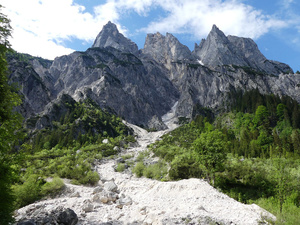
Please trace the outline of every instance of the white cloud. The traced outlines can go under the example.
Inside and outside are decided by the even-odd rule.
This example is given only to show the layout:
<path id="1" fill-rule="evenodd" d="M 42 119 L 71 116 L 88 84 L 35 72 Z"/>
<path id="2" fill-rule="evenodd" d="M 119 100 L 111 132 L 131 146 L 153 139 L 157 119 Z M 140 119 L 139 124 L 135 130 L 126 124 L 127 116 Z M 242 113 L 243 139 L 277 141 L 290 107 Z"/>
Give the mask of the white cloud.
<path id="1" fill-rule="evenodd" d="M 223 31 L 227 34 L 253 38 L 257 38 L 266 33 L 273 28 L 281 28 L 287 25 L 285 22 L 270 16 L 264 16 L 261 11 L 257 10 L 250 6 L 235 0 L 224 1 L 216 0 L 202 0 L 204 1 L 188 0 L 184 1 L 184 4 L 180 3 L 183 1 L 175 1 L 163 0 L 159 2 L 160 6 L 169 12 L 168 16 L 157 21 L 154 21 L 142 30 L 146 32 L 154 32 L 158 31 L 162 32 L 185 33 L 190 33 L 199 39 L 208 34 L 213 24 L 215 24 Z"/>
<path id="2" fill-rule="evenodd" d="M 13 37 L 10 41 L 14 49 L 20 52 L 25 52 L 34 55 L 38 55 L 47 58 L 52 59 L 56 56 L 67 54 L 74 50 L 64 47 L 64 41 L 75 38 L 91 42 L 102 28 L 102 27 L 109 19 L 113 22 L 118 20 L 118 14 L 113 4 L 108 3 L 96 8 L 94 14 L 84 12 L 85 7 L 73 3 L 73 0 L 2 0 L 1 4 L 5 7 L 3 11 L 11 20 L 11 25 L 13 28 Z"/>
<path id="3" fill-rule="evenodd" d="M 142 16 L 153 16 L 151 13 L 153 9 L 159 8 L 166 12 L 164 15 L 154 15 L 151 22 L 139 30 L 150 34 L 156 32 L 185 33 L 192 34 L 195 38 L 199 39 L 206 36 L 214 23 L 227 34 L 242 36 L 246 37 L 257 38 L 273 29 L 279 29 L 287 26 L 288 23 L 269 15 L 265 16 L 262 12 L 248 5 L 244 4 L 242 0 L 129 0 L 107 0 L 103 3 L 95 6 L 93 12 L 86 12 L 84 6 L 75 4 L 73 0 L 2 0 L 2 5 L 7 8 L 3 11 L 11 20 L 11 24 L 14 30 L 11 42 L 12 46 L 18 51 L 41 56 L 50 59 L 63 54 L 68 54 L 74 50 L 64 47 L 64 41 L 74 38 L 80 39 L 85 42 L 92 42 L 102 27 L 109 20 L 117 24 L 119 30 L 123 33 L 128 33 L 127 29 L 120 25 L 123 17 L 130 15 L 133 11 Z M 293 4 L 294 0 L 282 0 L 287 5 Z"/>

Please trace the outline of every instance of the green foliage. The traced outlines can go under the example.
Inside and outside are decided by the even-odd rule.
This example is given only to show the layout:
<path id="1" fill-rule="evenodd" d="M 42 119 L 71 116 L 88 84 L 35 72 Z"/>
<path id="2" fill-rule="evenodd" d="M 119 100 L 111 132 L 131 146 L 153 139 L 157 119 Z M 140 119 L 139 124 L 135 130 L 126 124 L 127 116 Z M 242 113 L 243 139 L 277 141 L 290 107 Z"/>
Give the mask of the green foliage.
<path id="1" fill-rule="evenodd" d="M 35 134 L 33 138 L 33 151 L 39 151 L 43 149 L 50 149 L 56 146 L 60 148 L 65 147 L 73 147 L 77 146 L 77 148 L 96 143 L 100 144 L 104 138 L 111 137 L 125 136 L 125 141 L 130 140 L 134 141 L 134 137 L 126 136 L 132 132 L 122 123 L 122 120 L 114 115 L 104 111 L 95 103 L 90 99 L 86 99 L 85 101 L 78 103 L 74 101 L 68 101 L 67 96 L 63 102 L 64 106 L 58 107 L 57 105 L 56 114 L 60 116 L 52 122 L 52 126 L 44 129 Z M 103 155 L 107 155 L 116 154 L 110 150 L 112 149 L 106 149 L 111 152 L 103 152 Z M 59 108 L 67 108 L 67 111 L 63 113 Z"/>
<path id="2" fill-rule="evenodd" d="M 274 224 L 298 224 L 300 211 L 300 149 L 299 104 L 290 98 L 271 95 L 262 95 L 256 90 L 244 93 L 240 92 L 230 93 L 233 103 L 230 107 L 232 112 L 220 114 L 213 122 L 211 116 L 209 120 L 202 115 L 195 116 L 193 121 L 178 128 L 170 133 L 163 136 L 161 140 L 149 146 L 155 155 L 169 164 L 168 178 L 172 180 L 184 179 L 192 177 L 207 178 L 217 187 L 230 196 L 244 203 L 255 202 L 275 214 L 279 220 Z"/>
<path id="3" fill-rule="evenodd" d="M 147 177 L 148 178 L 159 180 L 166 180 L 167 172 L 167 165 L 163 161 L 159 161 L 159 162 L 145 166 L 144 170 L 143 171 L 143 176 Z"/>
<path id="4" fill-rule="evenodd" d="M 34 202 L 40 199 L 45 196 L 49 196 L 53 197 L 60 193 L 61 191 L 65 186 L 62 180 L 57 177 L 53 178 L 53 180 L 49 182 L 46 182 L 41 178 L 37 175 L 33 174 L 29 174 L 26 178 L 24 182 L 17 184 L 13 185 L 13 192 L 16 197 L 16 199 L 15 203 L 18 208 L 21 207 L 25 206 Z"/>
<path id="5" fill-rule="evenodd" d="M 202 165 L 203 170 L 205 170 L 208 179 L 214 183 L 214 176 L 215 172 L 223 170 L 224 163 L 226 159 L 227 149 L 228 144 L 222 132 L 218 130 L 212 130 L 214 131 L 206 132 L 202 133 L 199 138 L 196 139 L 193 143 L 193 149 L 195 153 L 196 159 L 199 164 Z"/>
<path id="6" fill-rule="evenodd" d="M 118 163 L 116 169 L 117 172 L 123 172 L 125 169 L 125 164 L 123 163 Z"/>
<path id="7" fill-rule="evenodd" d="M 191 152 L 188 152 L 175 156 L 170 165 L 171 166 L 169 172 L 169 178 L 172 180 L 187 179 L 193 177 L 203 177 L 204 174 L 202 170 L 200 169 L 199 164 L 195 159 L 195 155 Z"/>
<path id="8" fill-rule="evenodd" d="M 64 182 L 59 178 L 58 177 L 54 177 L 52 181 L 45 183 L 41 188 L 41 195 L 44 196 L 51 196 L 51 197 L 55 196 L 61 192 L 65 186 Z"/>
<path id="9" fill-rule="evenodd" d="M 45 182 L 36 175 L 30 175 L 23 184 L 18 184 L 13 186 L 14 193 L 16 197 L 16 203 L 18 207 L 22 207 L 32 203 L 41 198 L 41 187 L 43 184 Z"/>
<path id="10" fill-rule="evenodd" d="M 9 50 L 10 52 L 10 46 L 9 39 L 11 35 L 11 31 L 10 20 L 2 12 L 2 5 L 0 5 L 0 97 L 0 167 L 0 217 L 1 219 L 0 224 L 8 224 L 13 221 L 12 214 L 13 216 L 14 205 L 13 203 L 14 197 L 11 190 L 11 185 L 14 180 L 14 172 L 12 169 L 12 165 L 16 163 L 16 159 L 13 148 L 20 137 L 20 133 L 19 131 L 21 127 L 22 117 L 13 109 L 21 103 L 20 98 L 13 86 L 8 83 L 8 79 L 6 55 Z"/>
<path id="11" fill-rule="evenodd" d="M 137 177 L 142 177 L 144 172 L 145 166 L 143 162 L 137 162 L 137 164 L 135 166 L 132 171 L 134 172 L 132 173 L 135 173 Z"/>

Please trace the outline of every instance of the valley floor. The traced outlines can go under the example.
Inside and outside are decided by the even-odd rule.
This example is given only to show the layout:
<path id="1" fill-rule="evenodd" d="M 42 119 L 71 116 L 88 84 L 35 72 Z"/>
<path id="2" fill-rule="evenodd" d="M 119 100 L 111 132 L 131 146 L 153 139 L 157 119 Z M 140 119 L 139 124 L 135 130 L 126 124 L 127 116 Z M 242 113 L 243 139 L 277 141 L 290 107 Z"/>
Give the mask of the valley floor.
<path id="1" fill-rule="evenodd" d="M 145 178 L 138 178 L 133 175 L 127 170 L 122 173 L 116 172 L 114 168 L 117 164 L 116 159 L 104 159 L 95 168 L 101 177 L 98 186 L 105 188 L 106 184 L 114 182 L 117 186 L 118 191 L 109 194 L 115 196 L 118 200 L 109 202 L 105 204 L 97 198 L 98 193 L 97 189 L 102 191 L 102 188 L 73 185 L 66 180 L 66 189 L 60 197 L 37 202 L 20 209 L 17 212 L 16 220 L 28 219 L 53 210 L 58 207 L 71 208 L 78 216 L 79 220 L 78 224 L 154 224 L 235 224 L 248 225 L 257 224 L 263 221 L 266 216 L 274 219 L 274 216 L 254 204 L 250 205 L 246 205 L 238 202 L 217 190 L 211 186 L 205 181 L 200 179 L 192 179 L 169 182 L 162 182 Z M 146 150 L 147 145 L 154 142 L 169 130 L 154 132 L 149 132 L 132 124 L 126 124 L 133 128 L 137 138 L 137 145 L 122 151 L 120 155 L 133 154 L 135 158 L 140 151 Z M 126 202 L 121 206 L 118 202 L 121 198 Z"/>

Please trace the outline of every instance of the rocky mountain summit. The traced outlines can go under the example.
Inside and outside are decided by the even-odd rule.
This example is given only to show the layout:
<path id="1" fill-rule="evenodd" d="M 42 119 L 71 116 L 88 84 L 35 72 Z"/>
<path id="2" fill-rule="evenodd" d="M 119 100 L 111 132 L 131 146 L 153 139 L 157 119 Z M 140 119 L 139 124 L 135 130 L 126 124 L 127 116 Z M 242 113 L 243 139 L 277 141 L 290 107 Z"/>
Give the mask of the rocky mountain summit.
<path id="1" fill-rule="evenodd" d="M 125 52 L 129 52 L 134 54 L 138 53 L 138 48 L 136 44 L 122 35 L 118 30 L 115 24 L 114 24 L 109 21 L 103 28 L 96 38 L 93 45 L 92 44 L 92 48 L 95 48 L 100 47 L 98 48 L 112 47 L 121 51 Z"/>
<path id="2" fill-rule="evenodd" d="M 267 60 L 259 50 L 256 44 L 252 39 L 248 38 L 243 38 L 234 36 L 230 36 L 226 37 L 225 34 L 214 25 L 206 40 L 204 38 L 201 42 L 199 46 L 196 43 L 194 53 L 204 65 L 212 66 L 213 67 L 223 65 L 232 65 L 250 67 L 259 71 L 264 72 L 268 74 L 278 75 L 282 73 L 290 73 L 292 70 L 287 64 L 281 63 L 275 61 Z"/>
<path id="3" fill-rule="evenodd" d="M 68 95 L 75 100 L 79 101 L 89 97 L 102 107 L 120 116 L 129 122 L 149 128 L 165 129 L 166 127 L 161 118 L 177 101 L 176 116 L 181 117 L 191 118 L 205 107 L 217 112 L 225 108 L 228 103 L 228 93 L 240 90 L 244 91 L 253 89 L 257 89 L 262 93 L 272 93 L 280 96 L 287 95 L 300 102 L 300 75 L 294 74 L 291 68 L 285 64 L 266 59 L 259 50 L 253 40 L 246 38 L 227 36 L 214 25 L 206 40 L 202 40 L 200 45 L 195 44 L 195 49 L 191 51 L 169 32 L 165 36 L 159 33 L 147 35 L 144 49 L 138 50 L 137 45 L 121 34 L 113 23 L 108 22 L 96 38 L 92 47 L 83 52 L 75 52 L 69 55 L 58 57 L 52 61 L 17 53 L 9 54 L 8 59 L 11 82 L 18 83 L 23 99 L 23 104 L 19 109 L 26 119 L 34 117 L 47 116 L 50 110 L 63 95 Z M 54 116 L 48 115 L 49 119 Z"/>

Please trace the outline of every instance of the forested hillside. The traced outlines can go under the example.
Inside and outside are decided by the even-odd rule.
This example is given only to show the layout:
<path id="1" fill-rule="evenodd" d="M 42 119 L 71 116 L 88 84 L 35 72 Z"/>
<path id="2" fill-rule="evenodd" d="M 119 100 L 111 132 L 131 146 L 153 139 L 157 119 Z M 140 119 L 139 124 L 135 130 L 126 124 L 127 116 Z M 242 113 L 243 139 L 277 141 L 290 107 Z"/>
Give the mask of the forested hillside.
<path id="1" fill-rule="evenodd" d="M 149 147 L 160 160 L 156 165 L 145 165 L 142 159 L 133 170 L 139 176 L 145 176 L 158 179 L 169 180 L 187 179 L 192 177 L 205 178 L 213 185 L 237 200 L 246 203 L 254 202 L 273 213 L 278 217 L 276 224 L 296 224 L 300 219 L 299 215 L 300 197 L 300 132 L 299 113 L 300 107 L 298 103 L 290 98 L 271 95 L 262 95 L 256 90 L 243 93 L 231 93 L 231 97 L 236 100 L 231 106 L 230 111 L 209 119 L 199 115 L 191 123 L 183 125 L 165 136 L 159 141 Z"/>
<path id="2" fill-rule="evenodd" d="M 126 147 L 128 143 L 135 141 L 131 130 L 123 124 L 121 119 L 113 114 L 104 111 L 90 99 L 80 102 L 76 102 L 69 97 L 65 96 L 62 101 L 60 107 L 54 107 L 55 114 L 59 116 L 48 126 L 27 135 L 19 151 L 22 157 L 18 164 L 13 165 L 16 173 L 16 181 L 13 189 L 16 196 L 16 206 L 19 207 L 29 204 L 45 196 L 54 195 L 58 193 L 64 187 L 63 182 L 58 178 L 66 178 L 71 179 L 73 184 L 96 184 L 99 180 L 99 174 L 93 170 L 95 163 L 103 158 L 119 153 L 120 149 Z M 31 123 L 37 122 L 39 118 L 34 120 L 27 121 L 27 126 L 33 125 Z M 45 180 L 49 177 L 54 177 L 53 181 L 49 182 Z M 59 109 L 66 109 L 62 114 Z"/>

